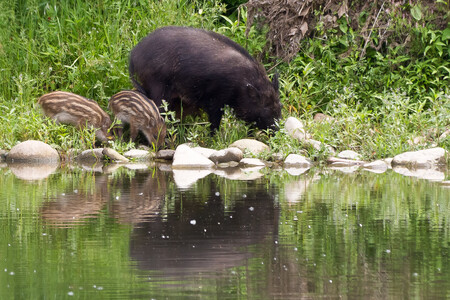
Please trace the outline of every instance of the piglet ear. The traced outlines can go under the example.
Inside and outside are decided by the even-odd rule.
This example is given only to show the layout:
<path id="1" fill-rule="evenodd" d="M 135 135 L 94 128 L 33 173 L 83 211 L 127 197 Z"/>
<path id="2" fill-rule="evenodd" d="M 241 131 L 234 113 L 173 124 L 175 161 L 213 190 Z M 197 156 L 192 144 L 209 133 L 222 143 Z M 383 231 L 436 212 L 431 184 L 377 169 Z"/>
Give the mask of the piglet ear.
<path id="1" fill-rule="evenodd" d="M 279 77 L 278 73 L 275 73 L 272 80 L 272 85 L 276 92 L 280 91 L 279 90 Z"/>

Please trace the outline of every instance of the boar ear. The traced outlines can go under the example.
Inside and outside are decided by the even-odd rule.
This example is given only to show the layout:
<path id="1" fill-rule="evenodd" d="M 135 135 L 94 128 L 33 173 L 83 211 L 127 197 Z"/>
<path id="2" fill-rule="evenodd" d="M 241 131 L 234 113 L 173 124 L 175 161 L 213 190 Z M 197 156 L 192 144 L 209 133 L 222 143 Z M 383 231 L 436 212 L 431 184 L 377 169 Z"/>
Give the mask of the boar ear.
<path id="1" fill-rule="evenodd" d="M 259 99 L 259 92 L 252 84 L 248 83 L 246 84 L 247 90 L 251 98 L 255 99 Z"/>
<path id="2" fill-rule="evenodd" d="M 273 76 L 272 81 L 272 85 L 277 93 L 279 90 L 279 77 L 278 73 L 275 73 Z"/>

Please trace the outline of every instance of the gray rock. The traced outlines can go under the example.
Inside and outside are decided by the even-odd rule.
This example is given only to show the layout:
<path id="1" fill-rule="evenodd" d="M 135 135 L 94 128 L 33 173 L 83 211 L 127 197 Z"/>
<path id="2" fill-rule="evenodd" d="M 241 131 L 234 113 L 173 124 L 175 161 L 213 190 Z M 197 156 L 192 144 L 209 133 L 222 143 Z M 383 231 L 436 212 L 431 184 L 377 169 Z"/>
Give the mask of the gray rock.
<path id="1" fill-rule="evenodd" d="M 406 152 L 398 155 L 393 158 L 392 162 L 392 166 L 405 166 L 417 168 L 431 168 L 435 166 L 442 165 L 446 165 L 446 158 L 449 154 L 445 149 L 441 148 L 433 148 L 429 149 L 411 152 Z"/>
<path id="2" fill-rule="evenodd" d="M 88 165 L 93 164 L 97 162 L 103 161 L 104 157 L 103 156 L 103 148 L 95 148 L 93 149 L 85 150 L 80 154 L 76 156 L 75 160 L 80 163 Z"/>
<path id="3" fill-rule="evenodd" d="M 234 162 L 238 162 L 243 159 L 243 152 L 238 148 L 234 147 L 230 147 L 222 150 L 216 151 L 209 156 L 210 160 L 217 164 L 223 163 Z"/>
<path id="4" fill-rule="evenodd" d="M 244 166 L 257 167 L 265 167 L 266 165 L 267 164 L 263 161 L 259 159 L 253 158 L 245 158 L 240 161 L 240 165 Z"/>
<path id="5" fill-rule="evenodd" d="M 124 156 L 120 154 L 115 150 L 110 148 L 104 148 L 102 152 L 104 156 L 108 157 L 109 158 L 114 161 L 119 162 L 129 162 L 129 159 Z"/>
<path id="6" fill-rule="evenodd" d="M 289 136 L 298 140 L 302 141 L 311 138 L 311 136 L 305 131 L 303 123 L 301 121 L 294 117 L 290 117 L 286 120 L 285 125 L 285 129 L 287 132 Z"/>
<path id="7" fill-rule="evenodd" d="M 212 168 L 215 164 L 210 160 L 201 154 L 194 150 L 188 146 L 183 144 L 178 146 L 175 152 L 172 165 L 172 169 L 207 169 Z"/>
<path id="8" fill-rule="evenodd" d="M 60 157 L 57 151 L 47 144 L 40 141 L 29 140 L 21 143 L 13 147 L 7 155 L 6 160 L 9 164 L 11 162 L 36 163 L 50 163 L 59 162 Z"/>
<path id="9" fill-rule="evenodd" d="M 361 160 L 361 156 L 357 152 L 350 150 L 345 150 L 341 152 L 336 156 L 339 158 L 353 160 Z"/>
<path id="10" fill-rule="evenodd" d="M 294 167 L 292 166 L 301 167 L 311 167 L 312 163 L 310 160 L 305 157 L 301 155 L 295 154 L 289 154 L 287 158 L 285 159 L 284 163 L 285 167 Z"/>
<path id="11" fill-rule="evenodd" d="M 58 162 L 40 163 L 35 163 L 29 164 L 31 163 L 18 162 L 20 163 L 10 163 L 8 166 L 11 171 L 17 178 L 28 181 L 39 180 L 45 179 L 57 170 L 59 164 Z"/>
<path id="12" fill-rule="evenodd" d="M 161 150 L 157 152 L 156 157 L 157 159 L 168 160 L 173 160 L 174 154 L 175 154 L 175 150 L 169 149 L 164 149 L 166 150 Z"/>
<path id="13" fill-rule="evenodd" d="M 265 151 L 269 151 L 269 146 L 259 141 L 251 139 L 243 139 L 236 141 L 229 146 L 239 148 L 242 152 L 248 151 L 256 155 Z"/>

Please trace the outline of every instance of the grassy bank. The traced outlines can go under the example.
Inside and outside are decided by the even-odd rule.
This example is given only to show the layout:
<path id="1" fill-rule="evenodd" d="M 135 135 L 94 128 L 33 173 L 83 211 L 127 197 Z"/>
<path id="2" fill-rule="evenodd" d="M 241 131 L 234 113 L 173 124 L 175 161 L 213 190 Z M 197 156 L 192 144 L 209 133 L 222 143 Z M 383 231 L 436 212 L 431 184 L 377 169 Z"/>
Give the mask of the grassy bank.
<path id="1" fill-rule="evenodd" d="M 313 138 L 334 146 L 337 150 L 352 149 L 358 151 L 367 159 L 387 157 L 404 151 L 420 149 L 436 144 L 450 150 L 450 138 L 439 139 L 440 134 L 450 126 L 450 55 L 449 51 L 450 29 L 438 30 L 426 25 L 400 28 L 410 31 L 411 41 L 409 46 L 386 47 L 379 51 L 371 49 L 363 58 L 355 43 L 357 31 L 343 35 L 339 31 L 328 33 L 326 41 L 321 35 L 301 41 L 300 53 L 287 63 L 261 54 L 266 42 L 264 29 L 258 30 L 254 26 L 247 39 L 245 33 L 246 11 L 242 10 L 238 23 L 226 10 L 226 6 L 218 1 L 130 1 L 108 0 L 90 2 L 78 1 L 12 1 L 0 0 L 0 80 L 0 148 L 9 149 L 19 142 L 29 139 L 42 140 L 63 151 L 72 148 L 89 148 L 94 146 L 94 135 L 91 130 L 79 131 L 70 126 L 57 125 L 43 117 L 36 101 L 39 96 L 54 90 L 70 91 L 95 100 L 106 110 L 109 97 L 121 90 L 132 88 L 128 77 L 127 64 L 129 52 L 140 39 L 156 28 L 167 25 L 178 25 L 199 27 L 225 34 L 248 49 L 252 55 L 261 57 L 270 73 L 280 73 L 280 94 L 283 105 L 283 120 L 293 115 L 304 121 Z M 214 148 L 225 147 L 234 140 L 251 135 L 270 145 L 273 152 L 294 153 L 304 148 L 301 144 L 288 138 L 282 130 L 271 135 L 253 130 L 227 111 L 218 134 L 210 138 L 206 118 L 188 119 L 176 123 L 168 112 L 168 148 L 187 141 Z M 313 115 L 322 111 L 337 120 L 332 123 L 313 122 Z M 115 142 L 112 146 L 120 151 L 133 146 L 132 143 Z M 320 150 L 306 149 L 306 154 L 313 158 L 325 155 Z M 408 142 L 418 136 L 425 138 L 418 144 Z"/>

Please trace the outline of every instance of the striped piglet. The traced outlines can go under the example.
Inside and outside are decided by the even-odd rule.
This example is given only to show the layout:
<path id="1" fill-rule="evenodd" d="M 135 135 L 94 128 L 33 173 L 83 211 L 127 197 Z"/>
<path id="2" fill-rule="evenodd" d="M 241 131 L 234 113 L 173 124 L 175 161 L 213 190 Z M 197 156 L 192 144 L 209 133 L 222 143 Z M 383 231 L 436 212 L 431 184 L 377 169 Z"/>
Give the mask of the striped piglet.
<path id="1" fill-rule="evenodd" d="M 154 102 L 141 93 L 127 90 L 128 91 L 122 91 L 112 96 L 109 102 L 109 107 L 116 117 L 119 120 L 130 125 L 130 138 L 134 141 L 139 131 L 141 131 L 145 136 L 150 145 L 154 144 L 158 147 L 163 146 L 166 133 L 166 127 L 164 120 L 161 116 L 157 107 Z M 119 133 L 120 136 L 123 133 Z"/>
<path id="2" fill-rule="evenodd" d="M 73 93 L 61 91 L 56 91 L 44 95 L 39 98 L 38 102 L 41 106 L 45 115 L 53 119 L 58 123 L 69 124 L 74 126 L 80 129 L 86 126 L 89 128 L 96 128 L 95 134 L 97 139 L 103 142 L 113 139 L 113 135 L 108 131 L 112 123 L 108 114 L 94 101 Z"/>

